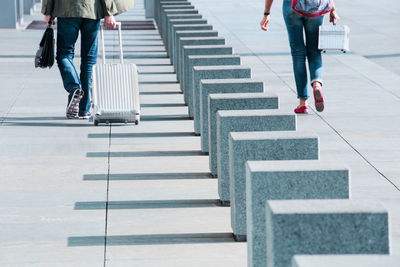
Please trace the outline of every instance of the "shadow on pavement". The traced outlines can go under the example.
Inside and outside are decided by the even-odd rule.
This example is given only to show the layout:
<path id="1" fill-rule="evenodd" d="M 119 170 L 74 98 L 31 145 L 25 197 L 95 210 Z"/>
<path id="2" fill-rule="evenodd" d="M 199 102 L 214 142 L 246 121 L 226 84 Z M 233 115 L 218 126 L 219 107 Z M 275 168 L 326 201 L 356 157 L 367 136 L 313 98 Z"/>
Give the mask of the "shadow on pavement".
<path id="1" fill-rule="evenodd" d="M 129 174 L 128 172 L 124 174 L 109 174 L 111 175 L 103 174 L 88 174 L 83 176 L 83 181 L 94 181 L 115 180 L 169 180 L 202 179 L 213 179 L 210 173 L 133 173 Z"/>
<path id="2" fill-rule="evenodd" d="M 125 209 L 152 209 L 175 208 L 196 208 L 215 207 L 219 207 L 220 200 L 215 199 L 189 199 L 185 200 L 156 200 L 134 201 L 108 201 L 108 209 L 118 210 Z M 106 209 L 106 201 L 92 201 L 90 202 L 76 202 L 75 205 L 74 210 L 93 210 Z"/>
<path id="3" fill-rule="evenodd" d="M 209 154 L 196 150 L 192 151 L 188 150 L 189 151 L 144 151 L 132 152 L 134 151 L 128 152 L 88 152 L 87 155 L 88 158 L 101 158 L 110 156 L 111 157 L 169 157 L 190 156 L 205 156 Z"/>
<path id="4" fill-rule="evenodd" d="M 158 137 L 162 138 L 167 137 L 191 137 L 195 136 L 193 132 L 146 132 L 144 133 L 112 133 L 111 136 L 113 138 L 143 138 L 147 137 L 151 138 Z M 109 138 L 109 134 L 104 133 L 97 133 L 93 134 L 88 134 L 88 138 Z"/>
<path id="5" fill-rule="evenodd" d="M 93 236 L 71 237 L 68 238 L 68 246 L 72 247 L 79 246 L 104 246 L 105 244 L 109 246 L 136 245 L 147 245 L 170 244 L 185 244 L 208 243 L 231 243 L 235 242 L 232 233 L 190 233 L 186 234 L 165 234 L 143 235 L 136 235 L 114 236 Z"/>

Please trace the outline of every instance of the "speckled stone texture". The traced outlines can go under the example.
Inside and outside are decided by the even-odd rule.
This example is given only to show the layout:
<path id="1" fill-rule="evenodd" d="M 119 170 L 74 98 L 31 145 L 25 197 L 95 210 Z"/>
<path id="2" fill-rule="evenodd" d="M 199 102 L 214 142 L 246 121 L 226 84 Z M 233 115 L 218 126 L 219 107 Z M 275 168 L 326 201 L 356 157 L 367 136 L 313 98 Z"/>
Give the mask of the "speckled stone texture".
<path id="1" fill-rule="evenodd" d="M 191 46 L 212 45 L 225 45 L 225 38 L 221 37 L 183 37 L 179 39 L 177 44 L 181 47 L 186 46 Z M 178 81 L 179 80 L 180 81 L 184 80 L 185 77 L 180 77 L 177 72 Z M 225 60 L 225 64 L 221 63 L 221 65 L 225 65 L 230 62 L 229 60 Z M 178 54 L 176 60 L 179 60 L 179 56 Z M 190 60 L 189 63 L 189 69 L 191 69 L 190 64 Z M 218 63 L 210 62 L 210 64 L 214 63 L 214 65 Z M 187 77 L 190 78 L 190 76 Z"/>
<path id="2" fill-rule="evenodd" d="M 230 66 L 237 65 L 241 65 L 241 60 L 239 55 L 207 55 L 205 56 L 189 56 L 188 59 L 187 75 L 184 78 L 186 82 L 187 86 L 182 87 L 188 89 L 184 91 L 185 97 L 185 103 L 189 104 L 191 97 L 190 93 L 192 92 L 192 88 L 193 84 L 192 82 L 193 74 L 192 76 L 193 67 L 198 66 L 209 66 L 232 65 Z M 187 103 L 186 101 L 187 98 Z"/>
<path id="3" fill-rule="evenodd" d="M 164 0 L 155 0 L 154 8 L 155 10 L 155 19 L 158 25 L 159 24 L 161 23 L 161 6 L 164 5 L 180 5 L 178 4 L 187 5 L 191 5 L 191 3 L 185 0 L 178 0 L 174 1 Z"/>
<path id="4" fill-rule="evenodd" d="M 179 15 L 188 14 L 199 14 L 199 11 L 196 9 L 168 9 L 161 12 L 160 13 L 160 22 L 158 23 L 157 24 L 159 28 L 159 31 L 161 36 L 164 41 L 165 45 L 166 45 L 165 35 L 163 35 L 166 30 L 167 25 L 165 24 L 167 19 L 167 16 L 170 15 L 176 15 L 181 14 Z"/>
<path id="5" fill-rule="evenodd" d="M 292 256 L 303 254 L 389 254 L 389 242 L 388 211 L 377 202 L 365 200 L 271 200 L 266 202 L 266 258 L 268 267 L 291 267 Z"/>
<path id="6" fill-rule="evenodd" d="M 172 34 L 173 38 L 172 37 L 173 56 L 171 59 L 174 66 L 174 69 L 178 76 L 180 72 L 180 55 L 182 54 L 181 49 L 182 51 L 182 46 L 179 45 L 180 38 L 191 37 L 217 37 L 218 35 L 218 31 L 213 30 L 209 30 L 199 31 L 195 30 L 197 31 L 177 31 Z"/>
<path id="7" fill-rule="evenodd" d="M 213 176 L 216 177 L 218 173 L 217 152 L 217 141 L 216 118 L 216 112 L 219 110 L 238 110 L 261 109 L 277 109 L 279 106 L 279 100 L 276 95 L 269 93 L 253 93 L 249 90 L 250 93 L 237 93 L 215 94 L 210 94 L 208 100 L 208 126 L 209 160 L 210 170 Z M 254 92 L 260 90 L 261 86 L 255 86 Z M 206 80 L 201 83 L 211 82 L 217 80 Z M 249 86 L 242 89 L 251 89 L 253 86 Z"/>
<path id="8" fill-rule="evenodd" d="M 258 81 L 253 79 L 213 79 L 209 80 L 202 80 L 200 83 L 200 123 L 201 145 L 203 152 L 209 152 L 208 121 L 208 98 L 210 94 L 214 94 L 219 93 L 223 94 L 226 93 L 233 93 L 264 92 L 264 85 L 262 81 Z"/>
<path id="9" fill-rule="evenodd" d="M 188 75 L 189 69 L 188 64 L 189 66 L 189 61 L 188 56 L 213 55 L 233 55 L 233 47 L 225 45 L 220 45 L 208 46 L 204 45 L 202 46 L 183 46 L 181 49 L 181 53 L 179 56 L 179 65 L 178 70 L 180 71 L 179 76 L 184 78 L 181 81 L 181 85 L 182 91 L 188 92 L 189 88 Z M 188 93 L 185 97 L 185 103 L 189 105 L 190 99 Z M 189 70 L 192 71 L 192 69 Z"/>
<path id="10" fill-rule="evenodd" d="M 166 46 L 167 44 L 167 36 L 168 30 L 167 25 L 168 27 L 167 20 L 167 15 L 170 14 L 176 14 L 168 11 L 172 10 L 187 11 L 184 13 L 178 13 L 181 14 L 199 14 L 198 10 L 195 9 L 193 5 L 168 5 L 166 6 L 162 6 L 161 9 L 161 36 L 163 39 L 165 43 Z"/>
<path id="11" fill-rule="evenodd" d="M 356 267 L 398 267 L 400 264 L 400 256 L 382 255 L 363 255 L 357 254 L 359 255 L 295 255 L 292 260 L 292 267 Z"/>
<path id="12" fill-rule="evenodd" d="M 166 48 L 168 52 L 169 57 L 172 58 L 173 56 L 173 51 L 172 47 L 173 43 L 173 38 L 174 36 L 172 34 L 174 25 L 202 25 L 207 24 L 207 20 L 205 19 L 172 19 L 168 21 L 168 17 L 167 18 L 167 22 L 168 22 L 166 36 L 167 41 L 166 46 Z"/>
<path id="13" fill-rule="evenodd" d="M 230 202 L 230 189 L 229 182 L 230 178 L 229 167 L 229 133 L 234 132 L 271 131 L 296 131 L 296 117 L 293 113 L 283 112 L 279 110 L 272 110 L 264 109 L 262 110 L 222 110 L 218 111 L 216 116 L 217 120 L 216 126 L 217 136 L 217 149 L 218 177 L 218 191 L 221 202 Z"/>
<path id="14" fill-rule="evenodd" d="M 268 200 L 301 199 L 348 199 L 350 196 L 350 176 L 348 168 L 329 162 L 325 162 L 309 160 L 307 161 L 249 161 L 246 165 L 246 206 L 248 254 L 248 267 L 266 266 L 266 244 L 265 201 Z"/>
<path id="15" fill-rule="evenodd" d="M 234 234 L 238 240 L 244 240 L 246 235 L 246 180 L 245 165 L 247 161 L 262 160 L 310 160 L 319 158 L 319 138 L 316 134 L 296 131 L 278 131 L 274 132 L 231 132 L 229 138 L 229 158 L 230 180 L 231 218 L 231 222 Z"/>
<path id="16" fill-rule="evenodd" d="M 191 2 L 184 2 L 180 3 L 170 4 L 171 2 L 170 3 L 162 4 L 163 15 L 166 19 L 167 24 L 163 25 L 160 25 L 159 30 L 161 36 L 164 37 L 168 28 L 168 17 L 165 13 L 166 10 L 177 9 L 176 7 L 177 5 L 181 6 L 185 6 L 190 7 L 189 10 L 194 10 L 194 6 L 189 3 Z M 180 7 L 179 9 L 181 9 Z M 169 8 L 166 8 L 167 7 Z"/>
<path id="17" fill-rule="evenodd" d="M 207 79 L 236 79 L 251 78 L 251 69 L 246 66 L 201 66 L 199 67 L 193 67 L 192 76 L 192 85 L 190 93 L 189 104 L 189 116 L 191 111 L 194 118 L 194 127 L 195 133 L 200 135 L 201 128 L 200 123 L 200 81 Z"/>

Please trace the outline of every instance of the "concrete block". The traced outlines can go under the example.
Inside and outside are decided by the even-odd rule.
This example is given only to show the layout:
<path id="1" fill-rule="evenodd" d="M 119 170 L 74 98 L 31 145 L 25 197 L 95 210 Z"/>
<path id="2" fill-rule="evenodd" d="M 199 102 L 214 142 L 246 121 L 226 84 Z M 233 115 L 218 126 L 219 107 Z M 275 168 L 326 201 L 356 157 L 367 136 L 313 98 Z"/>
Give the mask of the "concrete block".
<path id="1" fill-rule="evenodd" d="M 295 255 L 292 260 L 292 267 L 398 267 L 400 264 L 400 256 L 384 255 L 363 255 L 357 254 L 359 255 Z"/>
<path id="2" fill-rule="evenodd" d="M 189 88 L 187 74 L 189 56 L 210 55 L 232 55 L 234 49 L 230 46 L 224 45 L 218 45 L 208 46 L 204 45 L 202 46 L 183 46 L 181 49 L 181 53 L 179 57 L 179 63 L 180 67 L 178 67 L 179 73 L 179 77 L 183 77 L 180 82 L 181 82 L 181 88 L 183 88 L 183 91 L 188 92 L 188 86 Z M 185 103 L 189 105 L 189 96 L 185 96 Z"/>
<path id="3" fill-rule="evenodd" d="M 188 70 L 188 75 L 192 74 L 192 81 L 190 90 L 189 105 L 189 117 L 191 113 L 194 118 L 194 125 L 195 133 L 200 135 L 201 130 L 200 121 L 200 81 L 208 79 L 236 79 L 251 78 L 251 69 L 246 66 L 234 66 L 198 66 Z"/>
<path id="4" fill-rule="evenodd" d="M 194 9 L 168 9 L 163 11 L 160 15 L 160 22 L 158 25 L 159 32 L 161 36 L 165 43 L 165 36 L 162 35 L 165 31 L 166 26 L 167 28 L 166 22 L 168 15 L 187 14 L 197 14 L 199 13 L 198 10 Z"/>
<path id="5" fill-rule="evenodd" d="M 277 110 L 266 109 L 264 110 L 221 110 L 216 113 L 216 129 L 217 135 L 216 139 L 217 145 L 216 149 L 217 151 L 218 179 L 218 189 L 220 200 L 228 204 L 230 200 L 230 196 L 229 153 L 229 136 L 231 132 L 243 132 L 266 131 L 296 131 L 296 116 L 292 113 L 284 112 Z M 247 222 L 240 222 L 245 224 Z"/>
<path id="6" fill-rule="evenodd" d="M 190 6 L 190 2 L 189 2 L 186 0 L 155 0 L 155 5 L 154 9 L 156 23 L 159 25 L 161 24 L 160 19 L 161 13 L 160 15 L 161 10 L 161 6 L 164 5 L 170 4 L 171 5 L 175 5 L 189 3 Z"/>
<path id="7" fill-rule="evenodd" d="M 225 45 L 225 38 L 221 37 L 183 37 L 178 40 L 178 44 L 180 47 L 187 46 L 195 46 L 214 45 Z M 181 81 L 185 78 L 180 76 L 178 71 L 177 76 L 178 80 Z M 175 61 L 176 63 L 179 59 L 179 56 L 177 55 L 176 54 Z M 224 61 L 227 66 L 227 61 L 234 61 L 232 60 L 225 59 Z M 218 65 L 223 65 L 222 63 Z M 213 61 L 216 61 L 215 58 Z M 236 62 L 235 60 L 234 63 Z"/>
<path id="8" fill-rule="evenodd" d="M 389 241 L 388 211 L 377 202 L 365 200 L 271 200 L 266 202 L 266 258 L 268 267 L 290 267 L 293 255 L 310 254 L 386 254 L 390 253 Z"/>
<path id="9" fill-rule="evenodd" d="M 207 24 L 207 20 L 205 19 L 172 19 L 168 21 L 168 23 L 166 37 L 167 42 L 166 43 L 167 50 L 171 58 L 172 58 L 173 53 L 172 46 L 173 45 L 172 41 L 173 37 L 172 33 L 173 31 L 173 27 L 171 26 L 178 25 L 202 25 Z"/>
<path id="10" fill-rule="evenodd" d="M 194 30 L 196 31 L 177 31 L 171 35 L 175 37 L 172 40 L 173 54 L 172 61 L 174 66 L 174 70 L 175 70 L 178 75 L 179 73 L 180 59 L 179 59 L 182 52 L 181 53 L 182 48 L 179 44 L 180 38 L 193 37 L 216 37 L 218 36 L 218 32 L 214 30 L 208 30 L 200 31 Z"/>
<path id="11" fill-rule="evenodd" d="M 264 92 L 264 85 L 262 81 L 258 81 L 250 79 L 220 79 L 218 80 L 212 79 L 210 80 L 202 80 L 200 83 L 200 98 L 199 102 L 200 106 L 200 124 L 201 144 L 203 152 L 209 152 L 208 131 L 208 98 L 209 94 L 222 93 L 235 93 L 258 92 Z"/>
<path id="12" fill-rule="evenodd" d="M 261 87 L 254 84 L 253 86 L 249 85 L 242 89 L 250 93 L 232 93 L 210 94 L 208 100 L 208 144 L 210 169 L 212 176 L 216 177 L 218 173 L 217 150 L 217 141 L 216 112 L 219 110 L 238 110 L 261 109 L 277 109 L 279 106 L 279 101 L 277 96 L 275 95 L 263 93 L 254 93 L 251 91 L 259 92 Z M 211 84 L 213 80 L 209 80 L 210 84 Z M 209 81 L 203 81 L 204 84 Z M 232 83 L 232 88 L 236 88 L 233 85 Z"/>
<path id="13" fill-rule="evenodd" d="M 262 160 L 307 160 L 318 159 L 319 155 L 319 137 L 315 134 L 293 131 L 278 131 L 270 132 L 231 132 L 229 138 L 229 173 L 230 177 L 229 182 L 230 190 L 231 222 L 234 234 L 237 240 L 246 240 L 246 179 L 246 167 L 245 165 L 247 161 Z"/>
<path id="14" fill-rule="evenodd" d="M 183 11 L 188 10 L 190 11 L 195 10 L 195 9 L 193 5 L 164 5 L 162 6 L 161 7 L 161 30 L 160 32 L 161 36 L 165 42 L 167 39 L 167 34 L 168 30 L 167 25 L 168 27 L 167 20 L 167 14 L 172 14 L 167 11 L 172 10 L 179 10 Z M 194 14 L 198 14 L 198 11 L 197 13 Z"/>
<path id="15" fill-rule="evenodd" d="M 299 199 L 348 199 L 350 196 L 350 176 L 348 168 L 327 162 L 315 161 L 310 160 L 308 161 L 281 161 L 277 162 L 265 161 L 248 161 L 246 165 L 246 203 L 248 262 L 248 267 L 266 266 L 266 244 L 265 200 L 272 200 Z"/>
<path id="16" fill-rule="evenodd" d="M 186 75 L 182 77 L 183 84 L 182 88 L 183 88 L 185 103 L 189 105 L 190 99 L 190 94 L 192 90 L 192 77 L 193 67 L 198 66 L 210 66 L 231 65 L 229 66 L 236 65 L 241 65 L 241 60 L 239 55 L 206 55 L 204 56 L 188 56 L 188 65 L 187 69 L 189 70 Z"/>

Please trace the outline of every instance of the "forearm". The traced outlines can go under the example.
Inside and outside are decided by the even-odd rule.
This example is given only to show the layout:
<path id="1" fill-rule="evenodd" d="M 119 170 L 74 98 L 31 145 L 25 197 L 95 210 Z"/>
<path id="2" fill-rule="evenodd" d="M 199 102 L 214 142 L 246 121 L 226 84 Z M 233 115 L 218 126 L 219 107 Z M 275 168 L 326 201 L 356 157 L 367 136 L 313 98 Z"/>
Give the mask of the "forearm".
<path id="1" fill-rule="evenodd" d="M 264 13 L 270 13 L 271 5 L 272 7 L 273 0 L 266 0 L 265 2 L 265 6 Z"/>
<path id="2" fill-rule="evenodd" d="M 42 11 L 41 9 L 42 14 L 47 15 L 51 15 L 52 11 L 53 11 L 53 7 L 54 3 L 53 0 L 42 0 Z"/>

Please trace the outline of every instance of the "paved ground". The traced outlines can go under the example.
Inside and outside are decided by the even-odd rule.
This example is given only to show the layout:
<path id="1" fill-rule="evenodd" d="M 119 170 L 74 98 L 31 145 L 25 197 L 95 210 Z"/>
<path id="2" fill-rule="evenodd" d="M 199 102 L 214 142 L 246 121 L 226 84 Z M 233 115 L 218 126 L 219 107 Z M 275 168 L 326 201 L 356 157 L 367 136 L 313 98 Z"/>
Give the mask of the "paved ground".
<path id="1" fill-rule="evenodd" d="M 129 60 L 139 65 L 141 83 L 142 121 L 139 126 L 118 125 L 94 127 L 86 121 L 64 120 L 66 97 L 56 66 L 50 70 L 33 69 L 33 56 L 41 36 L 42 31 L 0 30 L 0 88 L 2 95 L 0 99 L 0 237 L 0 266 L 172 266 L 246 266 L 246 244 L 232 242 L 229 209 L 216 206 L 217 182 L 208 177 L 208 158 L 200 153 L 200 139 L 192 135 L 194 123 L 189 120 L 176 80 L 157 31 L 137 31 L 124 33 L 125 46 Z M 352 28 L 352 53 L 324 55 L 327 107 L 324 113 L 298 117 L 298 130 L 317 132 L 320 137 L 321 159 L 345 163 L 352 169 L 352 199 L 373 199 L 381 202 L 390 210 L 392 253 L 400 256 L 400 122 L 399 53 L 398 6 L 390 0 L 366 4 L 359 0 L 349 3 L 343 0 L 335 0 L 343 22 Z M 287 38 L 280 10 L 280 1 L 275 2 L 270 32 L 264 33 L 257 29 L 263 7 L 262 0 L 241 1 L 237 0 L 192 0 L 198 9 L 243 58 L 243 63 L 252 67 L 254 77 L 266 81 L 267 90 L 278 93 L 282 110 L 292 110 L 296 103 Z M 143 19 L 143 1 L 137 1 L 137 8 L 122 18 Z M 25 22 L 40 16 L 35 15 L 25 18 Z M 367 10 L 374 10 L 374 17 L 369 17 Z M 152 57 L 143 56 L 146 49 Z M 360 6 L 367 11 L 357 11 Z"/>

